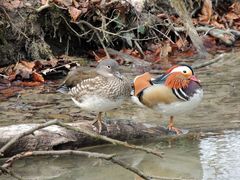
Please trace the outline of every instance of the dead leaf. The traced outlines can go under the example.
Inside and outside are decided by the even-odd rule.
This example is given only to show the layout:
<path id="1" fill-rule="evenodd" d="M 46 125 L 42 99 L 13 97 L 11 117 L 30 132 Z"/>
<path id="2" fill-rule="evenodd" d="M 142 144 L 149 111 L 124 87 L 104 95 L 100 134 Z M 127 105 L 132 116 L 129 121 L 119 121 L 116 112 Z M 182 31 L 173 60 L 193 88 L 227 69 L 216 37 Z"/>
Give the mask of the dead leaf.
<path id="1" fill-rule="evenodd" d="M 240 18 L 240 16 L 233 12 L 228 12 L 230 13 L 227 13 L 225 17 L 229 20 L 234 20 Z"/>
<path id="2" fill-rule="evenodd" d="M 225 28 L 223 24 L 218 23 L 217 21 L 214 21 L 210 24 L 213 25 L 215 27 L 220 29 L 224 29 Z"/>
<path id="3" fill-rule="evenodd" d="M 41 4 L 44 5 L 46 4 L 46 0 L 41 0 Z"/>
<path id="4" fill-rule="evenodd" d="M 231 11 L 237 14 L 238 15 L 240 15 L 240 2 L 239 1 L 235 1 L 230 7 Z"/>
<path id="5" fill-rule="evenodd" d="M 72 5 L 72 0 L 54 0 L 54 2 L 59 3 L 57 4 L 64 5 L 66 7 L 68 7 Z"/>
<path id="6" fill-rule="evenodd" d="M 205 35 L 207 36 L 204 36 L 202 37 L 203 43 L 206 48 L 211 49 L 216 46 L 216 38 L 215 38 L 211 36 Z"/>
<path id="7" fill-rule="evenodd" d="M 189 44 L 188 43 L 188 42 L 185 38 L 184 40 L 181 38 L 180 38 L 176 41 L 175 45 L 176 44 L 178 49 L 182 49 Z"/>
<path id="8" fill-rule="evenodd" d="M 15 0 L 11 1 L 5 1 L 3 2 L 3 6 L 9 10 L 13 10 L 14 9 L 23 7 L 23 2 L 19 0 Z"/>
<path id="9" fill-rule="evenodd" d="M 40 82 L 34 81 L 36 82 L 29 82 L 24 81 L 20 82 L 16 82 L 15 85 L 20 86 L 24 86 L 33 87 L 42 85 L 42 83 Z"/>
<path id="10" fill-rule="evenodd" d="M 212 15 L 212 0 L 204 0 L 202 9 L 201 10 L 202 15 L 200 15 L 200 21 L 205 21 L 210 22 L 210 19 Z"/>
<path id="11" fill-rule="evenodd" d="M 166 44 L 165 42 L 162 48 L 162 50 L 160 56 L 163 57 L 167 57 L 170 52 L 172 52 L 172 47 L 170 46 L 170 42 L 167 42 Z"/>
<path id="12" fill-rule="evenodd" d="M 32 74 L 32 68 L 29 68 L 21 63 L 17 63 L 14 68 L 14 70 L 16 74 L 17 77 L 18 75 L 23 79 L 29 79 L 31 74 Z"/>
<path id="13" fill-rule="evenodd" d="M 74 7 L 79 8 L 80 5 L 79 4 L 77 1 L 78 0 L 73 0 L 73 3 Z"/>
<path id="14" fill-rule="evenodd" d="M 13 4 L 13 8 L 19 8 L 23 7 L 23 2 L 19 0 L 13 0 L 14 1 L 11 1 L 12 6 Z"/>
<path id="15" fill-rule="evenodd" d="M 33 81 L 42 82 L 43 84 L 44 80 L 44 79 L 42 75 L 36 72 L 33 72 L 32 75 Z"/>
<path id="16" fill-rule="evenodd" d="M 34 68 L 35 64 L 34 62 L 29 62 L 21 60 L 20 63 L 27 67 L 27 68 L 32 69 Z"/>
<path id="17" fill-rule="evenodd" d="M 80 15 L 82 11 L 72 6 L 68 9 L 68 10 L 71 17 L 74 23 L 75 21 L 76 23 L 76 21 Z"/>

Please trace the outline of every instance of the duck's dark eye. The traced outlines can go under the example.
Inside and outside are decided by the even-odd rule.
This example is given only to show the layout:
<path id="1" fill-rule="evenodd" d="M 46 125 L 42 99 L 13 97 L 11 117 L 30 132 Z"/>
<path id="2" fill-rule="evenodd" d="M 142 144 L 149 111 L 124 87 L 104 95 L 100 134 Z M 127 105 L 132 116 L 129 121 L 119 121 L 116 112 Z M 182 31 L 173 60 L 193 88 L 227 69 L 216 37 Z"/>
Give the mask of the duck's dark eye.
<path id="1" fill-rule="evenodd" d="M 185 71 L 184 69 L 183 73 L 187 73 L 186 69 Z"/>
<path id="2" fill-rule="evenodd" d="M 108 65 L 107 68 L 110 69 L 111 69 L 111 66 Z"/>

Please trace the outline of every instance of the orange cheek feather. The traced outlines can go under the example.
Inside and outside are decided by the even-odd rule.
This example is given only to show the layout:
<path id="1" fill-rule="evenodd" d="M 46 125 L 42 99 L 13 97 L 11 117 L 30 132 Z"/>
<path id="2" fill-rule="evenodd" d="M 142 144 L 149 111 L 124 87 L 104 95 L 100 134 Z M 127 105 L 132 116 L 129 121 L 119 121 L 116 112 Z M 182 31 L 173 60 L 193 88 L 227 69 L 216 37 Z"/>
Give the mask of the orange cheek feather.
<path id="1" fill-rule="evenodd" d="M 151 77 L 150 73 L 147 72 L 143 74 L 136 77 L 134 81 L 134 95 L 136 96 L 144 89 L 152 85 L 150 83 Z"/>
<path id="2" fill-rule="evenodd" d="M 177 73 L 172 73 L 167 79 L 165 83 L 165 85 L 169 87 L 170 88 L 174 88 L 178 89 L 180 88 L 184 88 L 188 86 L 189 80 L 181 73 L 175 72 Z"/>

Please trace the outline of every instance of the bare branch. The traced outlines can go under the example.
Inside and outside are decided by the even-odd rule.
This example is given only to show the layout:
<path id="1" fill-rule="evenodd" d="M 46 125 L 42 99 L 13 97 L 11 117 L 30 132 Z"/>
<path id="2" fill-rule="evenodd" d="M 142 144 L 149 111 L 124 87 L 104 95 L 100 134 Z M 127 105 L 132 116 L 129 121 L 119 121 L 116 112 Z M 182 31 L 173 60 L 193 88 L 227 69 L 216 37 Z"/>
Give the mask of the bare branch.
<path id="1" fill-rule="evenodd" d="M 54 155 L 70 155 L 85 156 L 89 158 L 98 158 L 106 160 L 118 165 L 129 171 L 130 171 L 146 180 L 148 180 L 152 179 L 151 176 L 149 176 L 145 175 L 142 171 L 114 157 L 117 155 L 113 154 L 107 154 L 90 152 L 73 150 L 60 150 L 58 151 L 38 151 L 26 152 L 18 154 L 13 156 L 7 160 L 5 162 L 0 168 L 1 171 L 11 175 L 13 175 L 9 173 L 14 173 L 6 168 L 10 167 L 16 160 L 32 156 Z M 17 175 L 15 173 L 13 177 L 15 177 L 18 179 L 19 179 Z"/>
<path id="2" fill-rule="evenodd" d="M 192 66 L 194 69 L 198 69 L 204 67 L 205 67 L 212 64 L 217 62 L 223 59 L 225 54 L 221 54 L 219 55 L 215 58 L 208 61 L 206 61 L 202 63 L 196 64 Z"/>
<path id="3" fill-rule="evenodd" d="M 35 10 L 38 12 L 40 12 L 45 9 L 50 7 L 49 2 L 49 0 L 46 0 L 46 3 L 42 6 Z"/>
<path id="4" fill-rule="evenodd" d="M 6 144 L 0 149 L 1 156 L 3 156 L 4 152 L 12 146 L 16 141 L 25 136 L 31 134 L 35 131 L 52 125 L 57 125 L 74 131 L 83 133 L 88 135 L 91 137 L 103 140 L 111 143 L 115 145 L 119 145 L 124 146 L 131 149 L 140 150 L 145 152 L 150 153 L 159 157 L 163 157 L 162 156 L 163 153 L 157 150 L 154 150 L 150 148 L 147 148 L 140 146 L 133 145 L 126 142 L 121 141 L 113 139 L 103 135 L 98 134 L 94 132 L 92 132 L 84 128 L 76 127 L 63 123 L 57 120 L 53 120 L 46 123 L 38 125 L 37 126 L 22 133 L 14 137 Z"/>
<path id="5" fill-rule="evenodd" d="M 20 180 L 24 179 L 23 178 L 12 171 L 4 167 L 0 166 L 0 176 L 3 174 L 8 174 L 16 179 Z"/>

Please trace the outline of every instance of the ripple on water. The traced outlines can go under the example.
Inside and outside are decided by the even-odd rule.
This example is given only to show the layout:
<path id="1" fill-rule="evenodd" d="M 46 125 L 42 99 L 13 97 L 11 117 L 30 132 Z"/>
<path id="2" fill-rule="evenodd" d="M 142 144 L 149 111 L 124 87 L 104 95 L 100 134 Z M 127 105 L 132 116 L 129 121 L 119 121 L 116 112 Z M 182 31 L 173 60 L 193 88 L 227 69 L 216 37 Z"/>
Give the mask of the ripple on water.
<path id="1" fill-rule="evenodd" d="M 225 180 L 233 180 L 240 179 L 240 152 L 239 154 L 240 146 L 240 131 L 233 131 L 235 132 L 228 131 L 223 135 L 215 136 L 206 138 L 201 140 L 200 145 L 200 158 L 203 170 L 203 180 L 207 179 L 208 180 L 212 179 Z"/>

